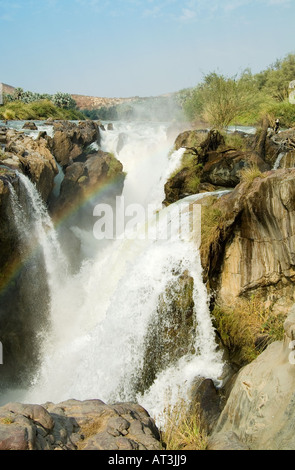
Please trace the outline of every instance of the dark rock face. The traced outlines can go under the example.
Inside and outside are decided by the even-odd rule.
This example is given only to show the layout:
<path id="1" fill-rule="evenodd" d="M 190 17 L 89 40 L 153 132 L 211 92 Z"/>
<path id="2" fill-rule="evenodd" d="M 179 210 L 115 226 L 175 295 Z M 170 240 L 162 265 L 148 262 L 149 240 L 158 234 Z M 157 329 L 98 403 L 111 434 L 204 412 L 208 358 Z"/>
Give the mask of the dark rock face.
<path id="1" fill-rule="evenodd" d="M 23 125 L 23 129 L 34 130 L 38 130 L 38 128 L 34 122 L 27 122 Z"/>
<path id="2" fill-rule="evenodd" d="M 243 133 L 235 132 L 244 142 L 242 151 L 239 147 L 228 147 L 224 137 L 218 130 L 187 130 L 178 135 L 175 141 L 175 150 L 186 148 L 185 157 L 190 157 L 190 163 L 185 164 L 180 170 L 169 179 L 165 187 L 166 196 L 164 204 L 170 204 L 190 194 L 218 190 L 222 188 L 233 188 L 240 183 L 242 170 L 255 165 L 262 173 L 273 169 L 279 155 L 284 154 L 279 168 L 289 168 L 294 167 L 295 142 L 294 129 L 290 129 L 276 134 L 269 129 L 269 124 L 267 119 L 255 135 L 248 135 Z M 194 177 L 200 178 L 200 186 L 190 189 L 190 180 Z"/>
<path id="3" fill-rule="evenodd" d="M 1 390 L 11 386 L 28 384 L 31 377 L 32 367 L 38 363 L 38 351 L 39 347 L 37 338 L 39 330 L 43 326 L 46 318 L 48 301 L 48 291 L 44 280 L 46 276 L 43 257 L 38 251 L 30 252 L 28 246 L 22 245 L 19 236 L 19 232 L 16 225 L 12 207 L 10 184 L 18 196 L 22 195 L 18 177 L 13 171 L 7 169 L 0 172 L 0 215 L 1 219 L 0 230 L 0 320 L 0 339 L 3 345 L 4 362 L 1 366 Z"/>
<path id="4" fill-rule="evenodd" d="M 194 130 L 196 131 L 186 131 L 179 135 L 175 142 L 175 149 L 186 148 L 184 156 L 186 162 L 182 168 L 168 180 L 165 186 L 165 205 L 170 204 L 190 194 L 218 190 L 224 188 L 233 188 L 240 183 L 243 169 L 256 165 L 261 172 L 269 171 L 272 167 L 256 152 L 255 146 L 250 138 L 249 150 L 240 150 L 235 148 L 231 148 L 225 145 L 225 138 L 219 131 L 213 130 L 206 132 Z"/>
<path id="5" fill-rule="evenodd" d="M 178 361 L 183 355 L 195 353 L 195 340 L 196 324 L 193 312 L 194 312 L 193 287 L 194 282 L 192 277 L 186 272 L 180 275 L 175 275 L 175 279 L 166 287 L 165 292 L 161 295 L 159 299 L 156 318 L 150 323 L 146 337 L 144 346 L 145 350 L 144 355 L 144 359 L 141 370 L 138 371 L 137 378 L 136 389 L 142 393 L 152 385 L 157 375 L 167 367 Z"/>
<path id="6" fill-rule="evenodd" d="M 191 400 L 192 406 L 190 412 L 199 414 L 200 420 L 200 425 L 203 431 L 205 431 L 206 435 L 211 435 L 216 425 L 218 419 L 219 419 L 222 408 L 220 396 L 213 383 L 211 379 L 198 378 L 192 387 L 191 392 Z"/>
<path id="7" fill-rule="evenodd" d="M 258 156 L 249 152 L 243 152 L 236 150 L 227 149 L 224 151 L 211 152 L 208 156 L 208 162 L 204 165 L 201 178 L 201 183 L 209 183 L 218 187 L 227 187 L 232 188 L 239 184 L 241 179 L 241 171 L 251 165 L 256 165 L 261 172 L 264 172 L 270 170 L 270 166 L 266 163 Z"/>
<path id="8" fill-rule="evenodd" d="M 64 178 L 60 188 L 60 192 L 59 197 L 51 202 L 50 207 L 50 211 L 53 217 L 56 222 L 66 214 L 69 214 L 60 234 L 63 237 L 65 249 L 73 262 L 72 251 L 76 252 L 75 258 L 77 263 L 76 270 L 82 260 L 77 256 L 80 251 L 79 245 L 79 241 L 69 229 L 72 226 L 77 226 L 82 228 L 92 230 L 94 225 L 93 208 L 98 204 L 102 203 L 111 205 L 115 204 L 116 196 L 120 195 L 123 189 L 125 177 L 122 165 L 112 154 L 98 150 L 97 152 L 89 154 L 85 162 L 74 162 L 66 168 Z"/>
<path id="9" fill-rule="evenodd" d="M 127 450 L 160 450 L 160 436 L 155 424 L 146 411 L 139 405 L 130 403 L 107 405 L 99 400 L 91 400 L 85 401 L 69 400 L 59 404 L 47 403 L 43 406 L 37 405 L 24 405 L 16 403 L 11 403 L 0 408 L 0 450 L 116 450 L 120 451 Z"/>

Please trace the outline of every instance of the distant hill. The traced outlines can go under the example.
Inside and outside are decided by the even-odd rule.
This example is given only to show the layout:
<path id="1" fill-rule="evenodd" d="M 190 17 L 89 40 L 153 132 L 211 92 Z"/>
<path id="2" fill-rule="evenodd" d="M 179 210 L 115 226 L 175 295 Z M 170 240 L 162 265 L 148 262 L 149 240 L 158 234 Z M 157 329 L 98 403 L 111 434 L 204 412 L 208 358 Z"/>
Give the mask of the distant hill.
<path id="1" fill-rule="evenodd" d="M 135 101 L 133 100 L 138 99 L 138 97 L 134 98 L 105 98 L 101 97 L 89 96 L 77 94 L 71 94 L 72 98 L 76 101 L 78 109 L 87 109 L 89 110 L 98 109 L 102 107 L 108 107 L 117 105 L 126 102 Z M 0 86 L 2 83 L 2 92 L 8 94 L 13 94 L 16 87 L 0 82 Z"/>
<path id="2" fill-rule="evenodd" d="M 9 94 L 13 94 L 13 93 L 15 89 L 15 87 L 2 83 L 2 89 L 3 93 Z M 1 86 L 1 81 L 0 84 Z"/>
<path id="3" fill-rule="evenodd" d="M 138 97 L 130 98 L 108 98 L 89 96 L 82 95 L 76 94 L 71 94 L 72 98 L 74 99 L 77 104 L 78 109 L 83 110 L 83 109 L 92 110 L 98 109 L 102 107 L 106 107 L 115 106 L 126 102 L 130 102 L 138 99 Z"/>
<path id="4" fill-rule="evenodd" d="M 102 107 L 107 108 L 118 105 L 124 103 L 139 102 L 152 100 L 162 98 L 167 98 L 173 95 L 168 93 L 159 97 L 139 97 L 139 96 L 127 98 L 111 98 L 91 96 L 76 94 L 70 94 L 75 101 L 79 110 L 96 110 L 102 108 Z M 2 83 L 2 92 L 8 94 L 12 94 L 16 88 L 10 85 Z"/>

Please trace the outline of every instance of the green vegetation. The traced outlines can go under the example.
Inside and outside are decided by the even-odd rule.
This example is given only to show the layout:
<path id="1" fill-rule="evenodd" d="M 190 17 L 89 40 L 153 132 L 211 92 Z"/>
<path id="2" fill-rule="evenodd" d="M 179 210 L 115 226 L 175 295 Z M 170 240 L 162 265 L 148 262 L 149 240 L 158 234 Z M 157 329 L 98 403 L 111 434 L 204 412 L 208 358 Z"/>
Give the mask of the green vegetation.
<path id="1" fill-rule="evenodd" d="M 27 103 L 25 103 L 19 100 L 20 101 L 12 101 L 7 103 L 0 107 L 0 119 L 7 120 L 42 120 L 50 118 L 60 120 L 84 120 L 85 116 L 79 111 L 75 109 L 67 109 L 58 107 L 48 100 L 43 100 Z"/>
<path id="2" fill-rule="evenodd" d="M 110 178 L 114 178 L 122 173 L 122 166 L 113 153 L 109 153 L 110 157 L 111 157 L 108 163 L 109 169 L 108 167 L 107 177 Z"/>
<path id="3" fill-rule="evenodd" d="M 232 360 L 241 366 L 251 362 L 272 342 L 282 340 L 284 336 L 284 329 L 283 327 L 285 316 L 272 313 L 271 308 L 266 308 L 264 302 L 256 296 L 248 300 L 240 300 L 232 307 L 225 307 L 215 306 L 213 313 L 213 317 L 214 325 L 220 337 L 222 342 L 228 349 Z"/>
<path id="4" fill-rule="evenodd" d="M 179 399 L 178 403 L 174 407 L 168 406 L 165 410 L 165 422 L 161 436 L 162 445 L 165 450 L 170 450 L 175 451 L 180 450 L 184 451 L 193 450 L 206 450 L 208 441 L 207 435 L 201 430 L 200 419 L 198 410 L 188 412 L 187 405 L 184 400 Z"/>
<path id="5" fill-rule="evenodd" d="M 2 418 L 1 417 L 0 422 L 5 425 L 9 425 L 14 423 L 14 420 L 13 419 L 9 417 L 4 417 L 6 418 Z"/>
<path id="6" fill-rule="evenodd" d="M 50 118 L 60 120 L 84 120 L 85 116 L 76 107 L 76 103 L 73 99 L 70 94 L 58 92 L 54 95 L 33 93 L 29 91 L 25 91 L 21 88 L 16 88 L 13 94 L 4 94 L 4 105 L 0 106 L 0 119 L 9 120 L 41 120 Z"/>
<path id="7" fill-rule="evenodd" d="M 223 128 L 231 124 L 257 125 L 264 115 L 268 115 L 271 122 L 279 118 L 283 127 L 292 127 L 295 123 L 295 105 L 290 104 L 288 99 L 289 93 L 289 82 L 295 79 L 295 54 L 289 54 L 282 60 L 277 61 L 266 70 L 253 75 L 249 69 L 245 70 L 240 76 L 226 77 L 213 72 L 205 76 L 202 83 L 192 90 L 182 90 L 178 96 L 186 115 L 189 120 L 194 121 L 201 119 L 218 128 Z"/>

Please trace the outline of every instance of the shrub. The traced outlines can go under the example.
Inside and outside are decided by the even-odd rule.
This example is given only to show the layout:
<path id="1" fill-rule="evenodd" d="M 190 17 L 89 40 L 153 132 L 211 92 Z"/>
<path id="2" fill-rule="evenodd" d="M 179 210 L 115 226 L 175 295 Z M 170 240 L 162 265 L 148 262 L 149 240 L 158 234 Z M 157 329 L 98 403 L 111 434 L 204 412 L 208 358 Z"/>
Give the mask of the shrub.
<path id="1" fill-rule="evenodd" d="M 4 120 L 14 120 L 16 117 L 16 115 L 14 111 L 10 109 L 6 109 L 8 110 L 3 111 L 1 114 Z"/>

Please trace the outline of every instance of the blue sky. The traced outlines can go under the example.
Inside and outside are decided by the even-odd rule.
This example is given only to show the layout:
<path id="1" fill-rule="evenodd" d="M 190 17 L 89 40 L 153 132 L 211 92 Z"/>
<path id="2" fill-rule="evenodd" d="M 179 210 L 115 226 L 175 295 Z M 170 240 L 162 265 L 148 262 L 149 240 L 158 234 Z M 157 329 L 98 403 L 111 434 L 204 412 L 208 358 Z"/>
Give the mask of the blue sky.
<path id="1" fill-rule="evenodd" d="M 279 58 L 283 58 L 286 54 L 295 52 L 295 0 L 86 0 L 0 0 L 0 36 L 1 46 L 0 81 L 32 91 L 54 93 L 59 91 L 106 97 L 154 96 L 194 86 L 202 80 L 205 73 L 216 71 L 231 77 L 249 66 L 254 73 L 262 70 Z"/>

